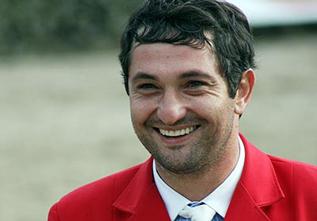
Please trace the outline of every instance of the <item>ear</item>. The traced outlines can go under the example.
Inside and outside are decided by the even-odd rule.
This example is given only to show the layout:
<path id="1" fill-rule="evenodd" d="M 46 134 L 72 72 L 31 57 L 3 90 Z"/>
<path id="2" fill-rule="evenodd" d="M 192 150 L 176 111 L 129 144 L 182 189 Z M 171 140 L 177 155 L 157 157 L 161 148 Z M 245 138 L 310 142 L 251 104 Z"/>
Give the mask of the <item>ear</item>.
<path id="1" fill-rule="evenodd" d="M 251 99 L 253 93 L 253 89 L 255 82 L 255 74 L 253 70 L 254 69 L 249 69 L 244 72 L 243 72 L 242 76 L 235 98 L 235 107 L 234 109 L 235 113 L 241 116 L 242 115 Z"/>

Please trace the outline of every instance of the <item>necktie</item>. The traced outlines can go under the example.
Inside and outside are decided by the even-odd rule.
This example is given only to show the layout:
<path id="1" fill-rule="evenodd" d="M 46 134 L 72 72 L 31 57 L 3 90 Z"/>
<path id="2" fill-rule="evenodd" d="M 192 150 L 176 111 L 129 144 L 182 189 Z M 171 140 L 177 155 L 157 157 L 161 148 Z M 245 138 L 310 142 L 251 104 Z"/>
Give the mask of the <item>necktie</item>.
<path id="1" fill-rule="evenodd" d="M 208 207 L 205 203 L 199 202 L 195 202 L 189 204 L 181 210 L 178 216 L 175 221 L 222 221 L 223 219 L 222 217 L 217 214 L 216 213 L 212 208 Z"/>

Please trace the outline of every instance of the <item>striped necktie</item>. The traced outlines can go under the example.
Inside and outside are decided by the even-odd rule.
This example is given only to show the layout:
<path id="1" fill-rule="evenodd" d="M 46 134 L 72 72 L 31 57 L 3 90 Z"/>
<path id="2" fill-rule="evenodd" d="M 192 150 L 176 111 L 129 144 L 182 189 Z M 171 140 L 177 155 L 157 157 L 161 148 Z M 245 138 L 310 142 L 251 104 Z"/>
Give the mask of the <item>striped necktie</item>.
<path id="1" fill-rule="evenodd" d="M 218 214 L 211 208 L 204 203 L 202 202 L 192 202 L 194 203 L 189 203 L 187 206 L 182 209 L 175 220 L 176 221 L 223 221 L 223 218 Z"/>

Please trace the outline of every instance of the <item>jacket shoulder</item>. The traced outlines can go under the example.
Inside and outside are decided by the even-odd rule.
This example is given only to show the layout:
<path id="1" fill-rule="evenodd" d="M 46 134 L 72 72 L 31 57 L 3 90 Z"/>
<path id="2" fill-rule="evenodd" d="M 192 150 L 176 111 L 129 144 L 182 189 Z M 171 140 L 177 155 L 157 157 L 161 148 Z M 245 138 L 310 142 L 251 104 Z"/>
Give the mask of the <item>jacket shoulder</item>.
<path id="1" fill-rule="evenodd" d="M 317 184 L 317 166 L 302 162 L 285 159 L 278 157 L 273 156 L 269 156 L 278 178 L 280 177 L 284 177 L 291 180 L 299 185 L 301 184 L 306 185 L 313 184 Z"/>
<path id="2" fill-rule="evenodd" d="M 77 221 L 82 220 L 94 220 L 93 217 L 103 217 L 111 214 L 111 209 L 114 202 L 125 188 L 130 182 L 133 178 L 137 172 L 144 163 L 143 163 L 102 178 L 100 179 L 80 187 L 67 194 L 61 198 L 58 202 L 54 204 L 50 210 L 48 219 L 49 221 L 66 220 L 76 220 L 75 217 L 78 217 Z"/>
<path id="3" fill-rule="evenodd" d="M 96 195 L 100 197 L 108 196 L 112 195 L 114 196 L 122 191 L 119 191 L 124 188 L 130 181 L 132 178 L 136 173 L 140 167 L 142 165 L 137 165 L 130 168 L 120 171 L 87 184 L 76 189 L 64 196 L 61 200 L 67 201 L 68 200 L 72 200 L 78 198 L 82 200 L 83 196 L 88 197 L 96 197 Z"/>
<path id="4" fill-rule="evenodd" d="M 313 203 L 310 205 L 317 205 L 317 192 L 316 188 L 317 184 L 317 166 L 301 162 L 289 160 L 277 157 L 269 156 L 271 160 L 273 166 L 278 180 L 284 191 L 285 197 L 289 198 L 293 202 L 309 205 L 309 203 Z"/>

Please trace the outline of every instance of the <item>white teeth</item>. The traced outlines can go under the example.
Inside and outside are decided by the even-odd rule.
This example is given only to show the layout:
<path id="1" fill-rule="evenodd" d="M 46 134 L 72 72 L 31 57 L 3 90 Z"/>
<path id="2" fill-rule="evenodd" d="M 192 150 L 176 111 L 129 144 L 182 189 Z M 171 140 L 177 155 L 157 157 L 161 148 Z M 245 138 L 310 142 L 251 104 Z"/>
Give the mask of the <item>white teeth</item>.
<path id="1" fill-rule="evenodd" d="M 174 137 L 186 135 L 194 131 L 195 129 L 195 127 L 191 126 L 193 127 L 190 127 L 185 129 L 177 130 L 167 130 L 159 129 L 160 133 L 165 136 Z"/>

